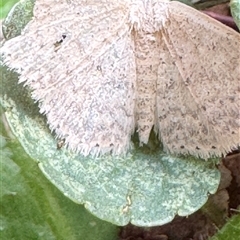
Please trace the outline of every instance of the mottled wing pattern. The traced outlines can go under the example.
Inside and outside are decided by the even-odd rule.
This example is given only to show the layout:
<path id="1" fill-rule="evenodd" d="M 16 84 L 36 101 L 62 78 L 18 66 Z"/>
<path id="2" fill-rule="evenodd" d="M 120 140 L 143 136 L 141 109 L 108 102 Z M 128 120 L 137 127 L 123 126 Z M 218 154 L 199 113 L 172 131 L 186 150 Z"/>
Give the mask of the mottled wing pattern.
<path id="1" fill-rule="evenodd" d="M 90 153 L 99 154 L 112 151 L 117 154 L 126 152 L 130 145 L 130 139 L 136 125 L 141 143 L 147 143 L 153 125 L 167 151 L 178 154 L 190 154 L 206 158 L 215 155 L 219 156 L 238 146 L 240 133 L 239 111 L 240 107 L 239 80 L 240 39 L 239 34 L 191 8 L 177 2 L 170 2 L 165 0 L 143 1 L 80 0 L 76 1 L 68 0 L 37 0 L 34 11 L 34 17 L 21 36 L 6 42 L 2 50 L 6 64 L 20 73 L 20 82 L 24 82 L 32 88 L 32 97 L 39 102 L 41 113 L 45 113 L 51 130 L 55 131 L 58 137 L 63 138 L 70 148 L 86 155 Z"/>
<path id="2" fill-rule="evenodd" d="M 45 113 L 51 130 L 55 131 L 58 137 L 64 138 L 67 145 L 72 149 L 86 155 L 90 153 L 97 154 L 106 152 L 123 153 L 130 147 L 130 137 L 134 130 L 134 106 L 136 74 L 131 30 L 127 22 L 129 8 L 122 3 L 108 0 L 68 1 L 64 0 L 56 1 L 50 0 L 42 1 L 38 0 L 35 5 L 33 20 L 29 23 L 22 35 L 6 42 L 2 50 L 7 65 L 15 69 L 20 75 L 20 82 L 24 82 L 31 87 L 33 98 L 39 101 L 41 113 Z"/>
<path id="3" fill-rule="evenodd" d="M 212 155 L 221 156 L 235 147 L 237 147 L 240 141 L 240 118 L 239 114 L 240 108 L 240 68 L 239 64 L 240 56 L 240 35 L 231 29 L 195 10 L 178 2 L 172 2 L 169 6 L 169 18 L 164 28 L 160 32 L 160 45 L 161 51 L 157 87 L 157 109 L 158 125 L 154 126 L 158 132 L 166 150 L 172 153 L 193 154 L 207 159 Z"/>

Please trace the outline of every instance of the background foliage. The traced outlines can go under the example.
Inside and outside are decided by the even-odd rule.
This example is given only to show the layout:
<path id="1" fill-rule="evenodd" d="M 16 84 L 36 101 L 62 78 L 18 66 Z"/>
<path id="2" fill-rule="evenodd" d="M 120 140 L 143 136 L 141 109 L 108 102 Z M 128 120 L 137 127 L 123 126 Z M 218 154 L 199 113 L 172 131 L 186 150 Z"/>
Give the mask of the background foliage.
<path id="1" fill-rule="evenodd" d="M 13 5 L 19 1 L 20 0 L 1 0 L 0 3 L 0 19 L 5 18 L 7 14 Z"/>
<path id="2" fill-rule="evenodd" d="M 117 231 L 117 227 L 109 223 L 100 220 L 91 214 L 81 205 L 76 204 L 66 197 L 43 176 L 36 162 L 29 158 L 16 139 L 9 138 L 9 134 L 5 129 L 1 121 L 0 143 L 1 156 L 0 160 L 1 168 L 1 176 L 0 207 L 1 211 L 0 216 L 1 221 L 0 228 L 1 239 L 41 239 L 45 240 L 60 239 L 67 239 L 71 240 L 86 239 L 92 240 L 99 239 L 103 240 L 116 239 Z"/>

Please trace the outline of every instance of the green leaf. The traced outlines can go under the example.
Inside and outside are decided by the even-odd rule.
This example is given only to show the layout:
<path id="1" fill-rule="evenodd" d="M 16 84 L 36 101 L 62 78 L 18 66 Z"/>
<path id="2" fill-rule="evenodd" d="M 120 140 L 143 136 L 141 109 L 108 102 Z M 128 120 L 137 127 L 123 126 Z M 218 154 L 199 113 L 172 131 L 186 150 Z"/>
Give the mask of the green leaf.
<path id="1" fill-rule="evenodd" d="M 21 1 L 16 3 L 12 8 L 7 16 L 4 20 L 2 29 L 4 36 L 6 39 L 10 39 L 18 35 L 20 35 L 21 31 L 31 19 L 33 15 L 33 8 L 35 1 L 36 0 L 23 0 Z"/>
<path id="2" fill-rule="evenodd" d="M 230 3 L 230 7 L 231 13 L 234 19 L 236 24 L 238 27 L 239 30 L 240 28 L 240 0 L 231 0 Z"/>
<path id="3" fill-rule="evenodd" d="M 1 0 L 0 3 L 0 19 L 5 18 L 9 11 L 15 3 L 19 1 L 20 0 Z"/>
<path id="4" fill-rule="evenodd" d="M 192 157 L 175 157 L 163 153 L 159 147 L 159 143 L 155 144 L 156 140 L 153 135 L 148 146 L 139 148 L 137 139 L 135 139 L 135 149 L 125 156 L 115 156 L 107 155 L 100 158 L 84 157 L 69 151 L 65 148 L 57 149 L 57 142 L 48 129 L 45 118 L 39 114 L 37 105 L 33 103 L 30 91 L 21 84 L 17 84 L 18 78 L 17 74 L 7 71 L 5 67 L 1 67 L 2 83 L 0 94 L 1 103 L 5 110 L 5 114 L 12 130 L 28 154 L 37 161 L 40 168 L 47 178 L 67 196 L 75 202 L 84 204 L 89 211 L 100 218 L 118 225 L 125 225 L 129 222 L 141 226 L 150 226 L 161 225 L 171 221 L 177 215 L 186 216 L 198 210 L 207 200 L 208 194 L 216 192 L 220 179 L 220 175 L 214 164 L 214 160 L 206 162 Z"/>
<path id="5" fill-rule="evenodd" d="M 145 226 L 162 225 L 172 220 L 176 214 L 183 216 L 189 215 L 199 209 L 207 200 L 208 194 L 216 192 L 221 176 L 211 160 L 207 162 L 190 157 L 186 158 L 169 156 L 157 148 L 153 150 L 146 148 L 137 148 L 124 157 L 105 156 L 101 158 L 85 157 L 78 155 L 63 148 L 57 150 L 57 142 L 49 131 L 44 117 L 39 114 L 37 106 L 32 101 L 28 90 L 17 84 L 17 75 L 8 71 L 2 67 L 1 72 L 3 78 L 1 96 L 1 102 L 5 109 L 5 113 L 12 130 L 26 151 L 31 157 L 39 162 L 39 167 L 51 182 L 61 190 L 64 194 L 75 202 L 84 204 L 89 211 L 100 218 L 118 225 L 126 225 L 130 220 L 134 225 Z"/>
<path id="6" fill-rule="evenodd" d="M 233 216 L 219 232 L 209 240 L 236 240 L 240 238 L 240 214 Z"/>
<path id="7" fill-rule="evenodd" d="M 116 239 L 118 229 L 113 225 L 100 220 L 88 213 L 83 206 L 74 203 L 68 199 L 46 179 L 38 168 L 38 164 L 29 158 L 16 140 L 6 140 L 7 138 L 0 135 L 1 165 L 0 171 L 1 179 L 0 202 L 0 233 L 1 239 L 44 239 L 49 240 L 54 239 L 65 239 L 72 240 L 87 239 L 91 240 L 100 239 Z M 1 130 L 3 130 L 2 122 L 1 124 Z"/>

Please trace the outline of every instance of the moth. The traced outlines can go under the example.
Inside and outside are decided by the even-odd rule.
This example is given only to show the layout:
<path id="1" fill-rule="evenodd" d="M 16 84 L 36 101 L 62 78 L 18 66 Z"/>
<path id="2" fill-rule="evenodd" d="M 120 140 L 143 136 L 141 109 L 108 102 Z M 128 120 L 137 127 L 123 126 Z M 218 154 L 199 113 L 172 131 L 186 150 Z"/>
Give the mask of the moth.
<path id="1" fill-rule="evenodd" d="M 207 159 L 211 156 L 222 156 L 238 146 L 240 141 L 240 121 L 239 114 L 240 104 L 239 83 L 240 35 L 236 32 L 196 10 L 176 1 L 160 0 L 58 0 L 36 0 L 33 19 L 29 22 L 21 35 L 6 42 L 1 50 L 5 65 L 19 73 L 19 82 L 23 82 L 31 88 L 33 98 L 39 102 L 40 112 L 46 115 L 50 129 L 55 131 L 58 137 L 65 140 L 67 146 L 72 150 L 85 155 L 99 155 L 107 153 L 124 154 L 131 148 L 131 135 L 137 130 L 141 145 L 148 142 L 150 132 L 153 128 L 163 144 L 165 151 L 174 154 L 189 154 Z"/>

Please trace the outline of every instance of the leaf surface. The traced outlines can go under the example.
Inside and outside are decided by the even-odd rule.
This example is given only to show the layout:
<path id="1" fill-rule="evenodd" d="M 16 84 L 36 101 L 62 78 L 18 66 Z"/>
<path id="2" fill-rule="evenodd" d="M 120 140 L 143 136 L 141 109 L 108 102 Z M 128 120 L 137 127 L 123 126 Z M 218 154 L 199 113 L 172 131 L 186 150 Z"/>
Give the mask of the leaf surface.
<path id="1" fill-rule="evenodd" d="M 40 168 L 49 180 L 56 186 L 68 197 L 78 203 L 84 204 L 89 211 L 100 218 L 118 225 L 126 225 L 130 220 L 134 225 L 145 226 L 152 226 L 164 224 L 172 220 L 176 214 L 186 216 L 198 210 L 207 200 L 208 194 L 216 192 L 220 178 L 218 170 L 214 167 L 214 161 L 206 162 L 192 157 L 184 158 L 171 156 L 163 153 L 160 148 L 150 147 L 137 148 L 124 157 L 102 156 L 101 158 L 85 157 L 76 154 L 64 148 L 57 149 L 57 142 L 48 129 L 45 118 L 39 114 L 37 105 L 32 102 L 28 89 L 17 84 L 17 74 L 8 71 L 2 66 L 1 71 L 3 78 L 1 93 L 1 102 L 5 109 L 5 114 L 12 130 L 28 154 L 37 161 Z"/>
<path id="2" fill-rule="evenodd" d="M 84 157 L 68 150 L 63 147 L 58 149 L 56 140 L 49 130 L 45 117 L 40 115 L 38 105 L 33 103 L 29 89 L 18 83 L 18 74 L 8 71 L 5 67 L 1 67 L 2 84 L 0 90 L 0 99 L 10 126 L 12 130 L 28 154 L 37 161 L 40 168 L 47 178 L 69 198 L 78 203 L 84 204 L 89 211 L 98 217 L 118 225 L 125 225 L 129 222 L 141 226 L 150 226 L 161 225 L 171 221 L 176 214 L 183 216 L 189 215 L 199 209 L 207 200 L 209 193 L 215 193 L 221 176 L 215 166 L 215 161 L 211 159 L 207 162 L 191 157 L 176 157 L 163 153 L 156 139 L 152 136 L 148 145 L 140 148 L 137 138 L 133 139 L 135 147 L 131 152 L 124 156 L 115 157 L 110 155 L 106 155 L 99 158 Z"/>
<path id="3" fill-rule="evenodd" d="M 1 155 L 0 160 L 1 167 L 0 170 L 1 179 L 0 200 L 0 233 L 1 239 L 38 239 L 49 240 L 62 239 L 75 240 L 84 239 L 88 240 L 103 239 L 116 239 L 117 231 L 116 226 L 102 221 L 88 213 L 84 207 L 74 203 L 66 197 L 46 179 L 39 169 L 37 163 L 30 159 L 16 140 L 11 140 L 7 137 L 2 136 L 4 128 L 1 121 L 0 146 Z"/>
<path id="4" fill-rule="evenodd" d="M 238 215 L 233 216 L 217 234 L 213 236 L 210 240 L 235 240 L 239 239 L 240 233 L 240 214 L 236 214 Z"/>
<path id="5" fill-rule="evenodd" d="M 234 19 L 236 24 L 238 27 L 239 30 L 240 28 L 240 0 L 231 0 L 230 3 L 230 7 L 231 13 Z"/>

